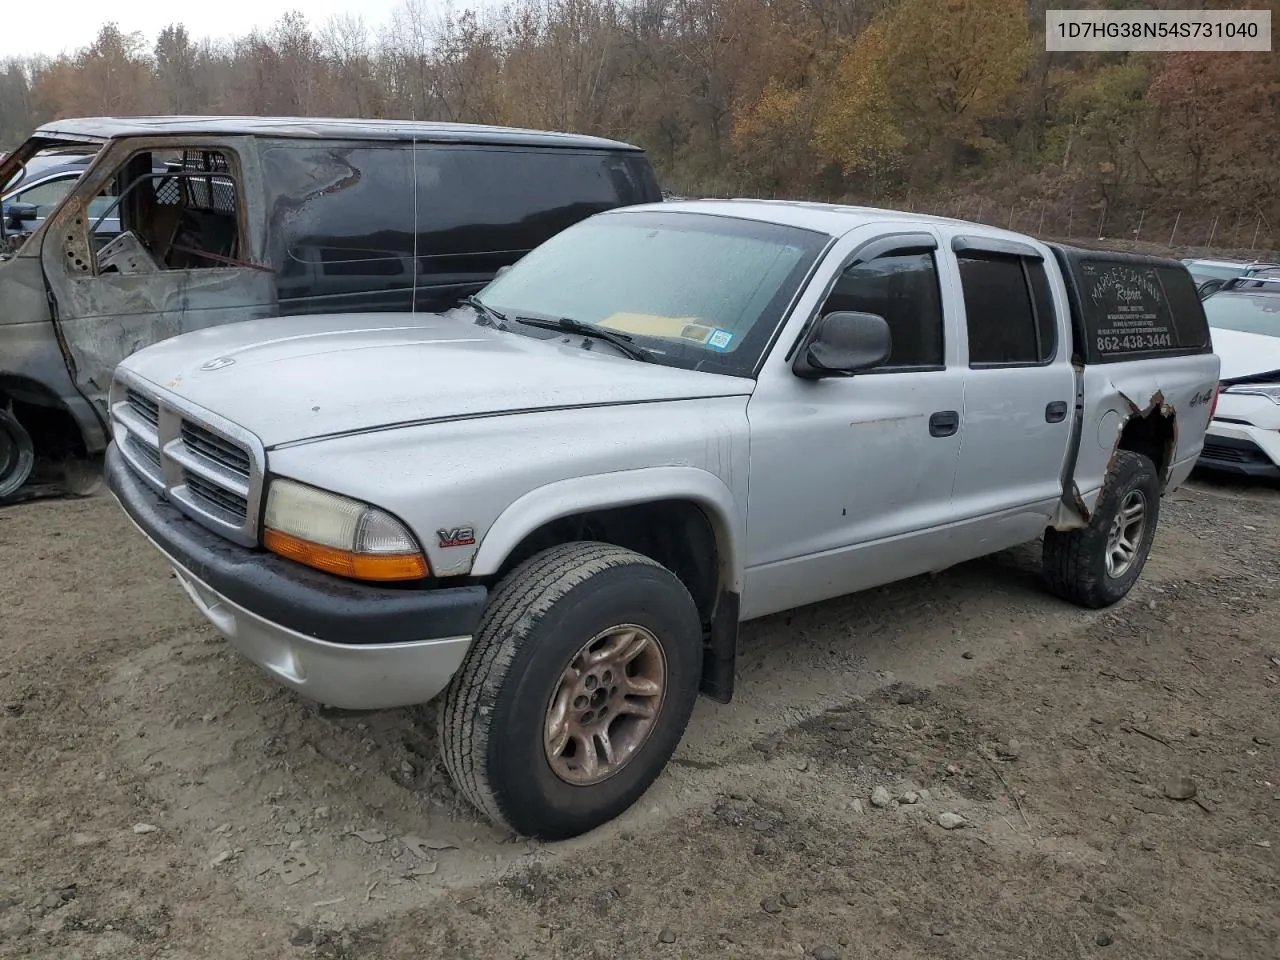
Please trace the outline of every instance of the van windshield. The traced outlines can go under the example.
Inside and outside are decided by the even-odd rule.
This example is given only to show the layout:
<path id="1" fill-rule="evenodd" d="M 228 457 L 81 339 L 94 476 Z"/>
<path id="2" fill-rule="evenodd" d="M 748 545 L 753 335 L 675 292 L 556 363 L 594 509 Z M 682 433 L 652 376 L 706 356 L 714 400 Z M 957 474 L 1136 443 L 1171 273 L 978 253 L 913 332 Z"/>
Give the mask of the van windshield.
<path id="1" fill-rule="evenodd" d="M 654 211 L 599 215 L 566 230 L 531 252 L 483 290 L 478 298 L 486 305 L 512 318 L 568 319 L 627 336 L 662 364 L 750 377 L 810 267 L 831 238 L 825 234 L 782 225 L 711 215 Z M 511 329 L 536 335 L 514 323 Z"/>

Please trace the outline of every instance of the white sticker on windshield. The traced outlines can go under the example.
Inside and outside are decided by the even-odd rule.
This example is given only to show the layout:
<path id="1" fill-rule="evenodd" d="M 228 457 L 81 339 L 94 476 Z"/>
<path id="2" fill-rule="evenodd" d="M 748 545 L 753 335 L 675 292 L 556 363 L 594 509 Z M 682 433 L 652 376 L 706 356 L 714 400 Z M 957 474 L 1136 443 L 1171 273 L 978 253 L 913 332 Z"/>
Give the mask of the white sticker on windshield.
<path id="1" fill-rule="evenodd" d="M 733 333 L 722 329 L 715 329 L 707 340 L 707 345 L 716 350 L 727 350 L 733 338 Z"/>

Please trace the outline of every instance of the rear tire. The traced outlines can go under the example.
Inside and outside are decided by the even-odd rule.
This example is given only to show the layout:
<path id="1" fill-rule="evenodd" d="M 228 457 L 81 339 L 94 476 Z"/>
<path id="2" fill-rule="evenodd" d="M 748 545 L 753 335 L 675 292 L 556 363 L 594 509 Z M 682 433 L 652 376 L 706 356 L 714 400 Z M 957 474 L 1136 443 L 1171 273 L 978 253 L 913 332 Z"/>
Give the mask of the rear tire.
<path id="1" fill-rule="evenodd" d="M 1112 470 L 1107 479 L 1088 527 L 1069 531 L 1045 530 L 1042 557 L 1044 575 L 1051 593 L 1083 607 L 1095 609 L 1115 604 L 1128 593 L 1140 575 L 1150 552 L 1158 521 L 1160 504 L 1160 487 L 1155 465 L 1147 456 L 1123 449 L 1117 452 Z"/>
<path id="2" fill-rule="evenodd" d="M 9 411 L 0 408 L 0 504 L 10 501 L 28 480 L 34 468 L 35 460 L 33 442 L 28 432 Z"/>
<path id="3" fill-rule="evenodd" d="M 702 657 L 702 631 L 696 607 L 686 588 L 670 571 L 643 555 L 607 544 L 579 542 L 548 549 L 518 566 L 496 587 L 468 653 L 441 700 L 439 724 L 442 757 L 458 790 L 491 820 L 520 834 L 550 841 L 575 836 L 611 820 L 632 805 L 661 773 L 683 734 L 697 697 Z"/>

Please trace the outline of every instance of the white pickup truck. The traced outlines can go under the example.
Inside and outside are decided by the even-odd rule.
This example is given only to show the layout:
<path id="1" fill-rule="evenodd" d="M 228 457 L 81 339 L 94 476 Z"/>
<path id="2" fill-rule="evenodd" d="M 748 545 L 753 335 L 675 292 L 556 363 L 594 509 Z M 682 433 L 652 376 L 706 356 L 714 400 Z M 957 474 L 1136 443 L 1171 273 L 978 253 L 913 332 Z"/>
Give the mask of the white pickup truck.
<path id="1" fill-rule="evenodd" d="M 1065 248 L 987 226 L 887 211 L 802 203 L 703 200 L 632 207 L 591 217 L 535 249 L 468 302 L 439 315 L 379 314 L 262 319 L 188 334 L 142 349 L 119 366 L 109 399 L 114 435 L 106 481 L 128 514 L 169 560 L 190 597 L 235 647 L 282 683 L 321 703 L 364 710 L 439 700 L 441 749 L 459 790 L 489 817 L 521 834 L 560 839 L 588 830 L 627 809 L 658 776 L 682 736 L 698 693 L 729 701 L 740 622 L 946 567 L 1043 537 L 1044 576 L 1052 593 L 1090 608 L 1114 603 L 1130 591 L 1151 549 L 1162 497 L 1193 469 L 1216 398 L 1219 366 L 1191 275 L 1178 261 Z"/>

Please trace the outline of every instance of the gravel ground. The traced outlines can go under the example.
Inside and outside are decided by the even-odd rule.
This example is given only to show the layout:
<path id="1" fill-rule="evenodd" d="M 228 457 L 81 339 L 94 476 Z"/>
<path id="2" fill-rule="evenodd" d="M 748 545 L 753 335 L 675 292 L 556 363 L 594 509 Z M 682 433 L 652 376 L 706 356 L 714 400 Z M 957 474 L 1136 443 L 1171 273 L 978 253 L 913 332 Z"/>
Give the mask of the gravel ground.
<path id="1" fill-rule="evenodd" d="M 701 703 L 674 763 L 635 809 L 589 836 L 547 847 L 506 837 L 473 816 L 451 791 L 435 753 L 431 709 L 358 716 L 329 714 L 279 688 L 229 652 L 108 497 L 25 503 L 0 512 L 0 957 L 452 958 L 543 957 L 1083 958 L 1280 957 L 1280 717 L 1280 591 L 1276 564 L 1280 501 L 1277 489 L 1199 479 L 1166 499 L 1154 555 L 1134 594 L 1110 611 L 1084 612 L 1049 598 L 1038 584 L 1034 546 L 916 580 L 748 625 L 734 703 Z"/>

